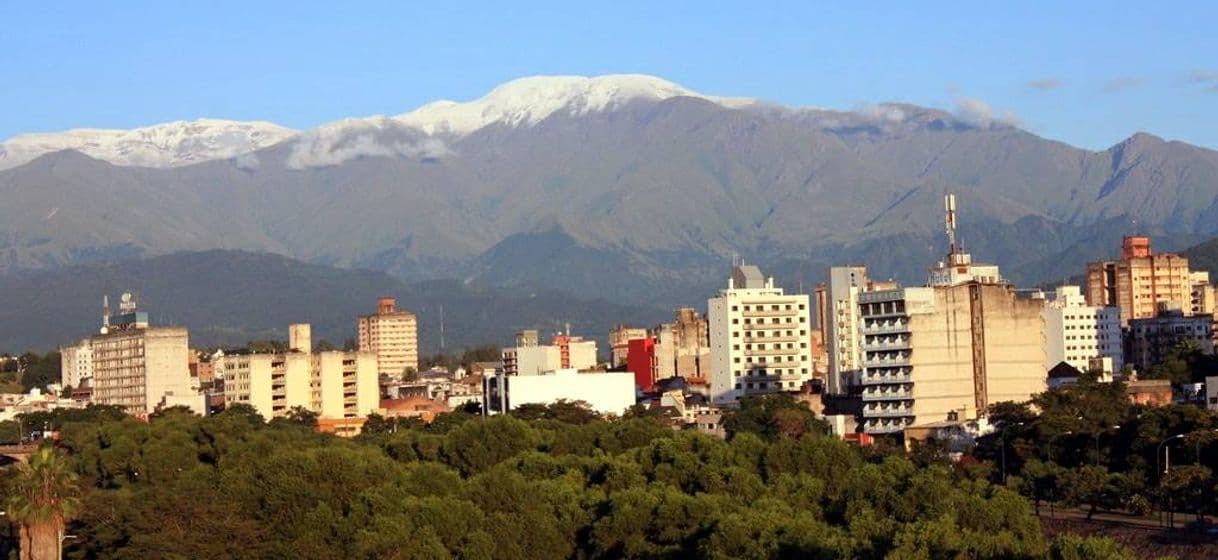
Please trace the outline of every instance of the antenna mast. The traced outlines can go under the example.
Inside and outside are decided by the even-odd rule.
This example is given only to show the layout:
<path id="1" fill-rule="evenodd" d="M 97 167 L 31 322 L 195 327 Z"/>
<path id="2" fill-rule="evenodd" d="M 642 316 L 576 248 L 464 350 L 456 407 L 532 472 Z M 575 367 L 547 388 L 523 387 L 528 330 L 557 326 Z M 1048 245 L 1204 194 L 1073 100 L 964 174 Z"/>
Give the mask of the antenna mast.
<path id="1" fill-rule="evenodd" d="M 954 194 L 949 194 L 945 196 L 945 226 L 949 244 L 949 257 L 956 254 L 958 249 L 956 235 L 957 230 L 956 217 L 956 204 Z M 949 261 L 953 260 L 949 258 Z"/>

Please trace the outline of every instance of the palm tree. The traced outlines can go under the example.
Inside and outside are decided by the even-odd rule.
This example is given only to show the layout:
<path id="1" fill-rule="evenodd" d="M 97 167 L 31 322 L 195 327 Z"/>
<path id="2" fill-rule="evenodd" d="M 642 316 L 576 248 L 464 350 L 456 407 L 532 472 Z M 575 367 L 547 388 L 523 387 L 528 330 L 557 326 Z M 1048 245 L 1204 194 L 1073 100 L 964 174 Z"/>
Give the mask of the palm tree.
<path id="1" fill-rule="evenodd" d="M 13 522 L 20 524 L 20 560 L 55 560 L 62 556 L 62 544 L 66 521 L 77 512 L 80 506 L 79 489 L 76 482 L 77 477 L 64 456 L 50 447 L 42 447 L 31 455 L 27 464 L 20 465 L 5 504 L 7 513 Z"/>

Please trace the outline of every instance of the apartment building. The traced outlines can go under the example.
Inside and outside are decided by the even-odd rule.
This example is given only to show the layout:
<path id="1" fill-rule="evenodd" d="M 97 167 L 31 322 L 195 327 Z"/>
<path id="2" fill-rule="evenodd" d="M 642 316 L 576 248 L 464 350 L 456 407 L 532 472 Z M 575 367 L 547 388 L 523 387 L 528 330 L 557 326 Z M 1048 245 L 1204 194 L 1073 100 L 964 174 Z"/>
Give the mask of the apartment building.
<path id="1" fill-rule="evenodd" d="M 655 341 L 652 379 L 657 380 L 678 376 L 690 379 L 705 379 L 709 377 L 710 363 L 709 325 L 706 315 L 698 313 L 694 308 L 680 308 L 675 311 L 674 322 L 658 325 L 652 332 Z"/>
<path id="2" fill-rule="evenodd" d="M 93 379 L 91 401 L 96 404 L 122 406 L 129 414 L 145 416 L 154 412 L 168 396 L 191 397 L 198 394 L 198 388 L 193 385 L 189 370 L 188 331 L 183 327 L 137 327 L 120 319 L 107 332 L 91 338 Z"/>
<path id="3" fill-rule="evenodd" d="M 1124 363 L 1123 340 L 1119 308 L 1088 306 L 1079 286 L 1061 286 L 1054 292 L 1042 295 L 1045 300 L 1043 315 L 1045 326 L 1045 370 L 1048 371 L 1063 362 L 1082 372 L 1089 371 L 1093 358 L 1110 358 L 1112 371 L 1119 371 Z"/>
<path id="4" fill-rule="evenodd" d="M 1120 260 L 1088 263 L 1086 300 L 1089 305 L 1099 307 L 1114 306 L 1120 308 L 1122 325 L 1126 325 L 1132 320 L 1156 317 L 1159 302 L 1166 302 L 1190 316 L 1193 312 L 1193 306 L 1195 286 L 1187 258 L 1173 253 L 1153 253 L 1150 238 L 1142 236 L 1128 236 L 1123 239 Z"/>
<path id="5" fill-rule="evenodd" d="M 413 313 L 396 309 L 396 299 L 391 297 L 383 297 L 378 300 L 378 308 L 375 314 L 359 317 L 357 322 L 358 340 L 358 347 L 361 352 L 370 352 L 376 355 L 378 375 L 400 378 L 407 368 L 418 371 L 417 319 Z"/>
<path id="6" fill-rule="evenodd" d="M 91 380 L 93 373 L 93 356 L 92 341 L 86 338 L 73 345 L 60 347 L 61 361 L 61 382 L 66 387 L 78 388 L 87 380 Z"/>
<path id="7" fill-rule="evenodd" d="M 1164 361 L 1175 346 L 1182 342 L 1194 343 L 1203 353 L 1214 354 L 1213 327 L 1213 314 L 1190 315 L 1168 303 L 1162 303 L 1155 317 L 1134 319 L 1129 322 L 1126 339 L 1126 361 L 1140 371 L 1144 371 Z"/>
<path id="8" fill-rule="evenodd" d="M 292 329 L 298 335 L 293 343 L 300 348 L 281 353 L 225 355 L 216 359 L 216 374 L 224 380 L 225 399 L 229 403 L 249 404 L 267 419 L 284 417 L 297 406 L 318 414 L 321 420 L 356 419 L 365 417 L 379 406 L 378 360 L 375 354 L 368 352 L 333 352 L 307 353 L 302 349 L 311 347 L 310 341 L 300 335 L 308 329 Z"/>
<path id="9" fill-rule="evenodd" d="M 816 295 L 819 336 L 824 345 L 827 354 L 828 370 L 825 386 L 826 392 L 833 394 L 845 394 L 858 385 L 862 369 L 862 351 L 861 318 L 859 314 L 859 295 L 866 292 L 893 289 L 897 287 L 894 282 L 874 282 L 868 276 L 866 266 L 846 266 L 842 267 L 831 267 L 828 272 L 828 282 L 817 287 Z"/>
<path id="10" fill-rule="evenodd" d="M 1004 401 L 1021 402 L 1046 389 L 1043 300 L 1018 297 L 1010 286 L 971 281 L 960 284 L 878 291 L 859 294 L 863 341 L 863 431 L 873 434 L 899 432 L 911 426 L 947 420 L 974 418 L 991 404 Z"/>
<path id="11" fill-rule="evenodd" d="M 775 287 L 772 278 L 766 279 L 755 265 L 734 266 L 726 288 L 708 302 L 709 337 L 711 348 L 711 366 L 710 387 L 712 402 L 718 404 L 731 403 L 743 396 L 784 391 L 797 391 L 812 378 L 811 350 L 809 341 L 810 319 L 809 299 L 807 295 L 787 294 L 780 288 Z"/>

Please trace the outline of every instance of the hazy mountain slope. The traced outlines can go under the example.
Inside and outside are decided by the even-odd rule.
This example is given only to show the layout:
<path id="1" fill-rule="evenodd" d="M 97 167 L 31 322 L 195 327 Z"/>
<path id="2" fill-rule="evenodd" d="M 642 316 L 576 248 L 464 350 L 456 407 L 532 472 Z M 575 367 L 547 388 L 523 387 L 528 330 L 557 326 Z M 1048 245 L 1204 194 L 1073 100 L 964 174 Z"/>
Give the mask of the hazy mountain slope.
<path id="1" fill-rule="evenodd" d="M 532 327 L 554 332 L 570 322 L 575 333 L 604 339 L 611 327 L 619 323 L 652 324 L 668 318 L 671 312 L 649 308 L 634 308 L 597 301 L 579 300 L 558 292 L 518 292 L 471 288 L 452 281 L 407 284 L 383 273 L 311 265 L 274 255 L 232 251 L 183 252 L 150 259 L 81 265 L 57 270 L 0 276 L 0 293 L 5 294 L 6 311 L 0 318 L 0 350 L 14 352 L 29 348 L 46 348 L 92 334 L 100 324 L 102 295 L 134 290 L 154 324 L 177 324 L 190 328 L 192 345 L 237 344 L 256 338 L 286 338 L 286 326 L 292 322 L 312 322 L 316 338 L 339 344 L 354 335 L 355 317 L 374 311 L 377 296 L 397 296 L 400 306 L 416 313 L 420 321 L 420 342 L 426 352 L 439 351 L 439 307 L 444 310 L 446 344 L 449 350 L 485 343 L 509 344 L 516 330 Z"/>
<path id="2" fill-rule="evenodd" d="M 819 280 L 827 264 L 864 263 L 906 281 L 917 281 L 942 252 L 942 194 L 958 194 L 963 240 L 978 260 L 998 261 L 1012 278 L 1029 283 L 1061 276 L 1070 259 L 1106 254 L 1111 240 L 1128 233 L 1151 233 L 1161 247 L 1179 247 L 1218 232 L 1218 152 L 1138 134 L 1106 151 L 1081 150 L 998 122 L 984 122 L 908 105 L 883 105 L 847 112 L 788 108 L 703 96 L 661 80 L 619 76 L 606 79 L 541 78 L 512 82 L 474 102 L 435 104 L 401 116 L 344 120 L 301 133 L 285 142 L 227 159 L 162 169 L 116 166 L 64 151 L 0 172 L 0 267 L 8 269 L 51 267 L 94 259 L 220 247 L 274 252 L 317 263 L 382 270 L 407 279 L 463 278 L 482 286 L 549 288 L 669 305 L 695 300 L 716 287 L 733 254 L 785 271 L 790 282 Z"/>

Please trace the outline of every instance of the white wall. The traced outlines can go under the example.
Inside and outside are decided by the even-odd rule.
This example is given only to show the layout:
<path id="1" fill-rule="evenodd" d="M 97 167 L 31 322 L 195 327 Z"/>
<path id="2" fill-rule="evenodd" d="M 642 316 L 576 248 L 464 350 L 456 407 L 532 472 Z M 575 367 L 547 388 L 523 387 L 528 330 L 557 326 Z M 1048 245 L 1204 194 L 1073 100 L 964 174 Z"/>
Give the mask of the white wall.
<path id="1" fill-rule="evenodd" d="M 636 403 L 633 372 L 611 372 L 581 373 L 570 369 L 536 375 L 521 375 L 507 377 L 507 384 L 509 409 L 514 409 L 524 404 L 548 404 L 564 399 L 568 401 L 585 401 L 598 413 L 619 415 Z"/>

